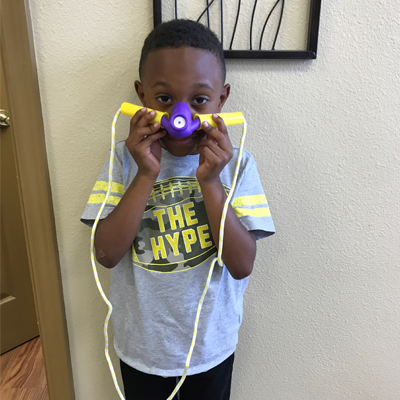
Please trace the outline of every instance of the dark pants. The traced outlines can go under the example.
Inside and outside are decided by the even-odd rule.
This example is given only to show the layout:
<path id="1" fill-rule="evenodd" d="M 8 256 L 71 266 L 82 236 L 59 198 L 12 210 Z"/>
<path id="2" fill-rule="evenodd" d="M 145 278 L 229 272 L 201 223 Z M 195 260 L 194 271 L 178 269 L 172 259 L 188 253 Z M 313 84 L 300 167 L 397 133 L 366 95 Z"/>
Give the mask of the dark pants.
<path id="1" fill-rule="evenodd" d="M 229 358 L 217 366 L 206 372 L 194 375 L 187 376 L 183 384 L 180 389 L 180 393 L 174 397 L 174 400 L 229 400 L 230 396 L 231 382 L 232 373 L 234 358 L 234 353 Z M 126 400 L 166 400 L 175 388 L 180 377 L 176 377 L 164 378 L 156 375 L 152 375 L 141 372 L 127 365 L 121 359 L 120 364 L 125 393 Z"/>

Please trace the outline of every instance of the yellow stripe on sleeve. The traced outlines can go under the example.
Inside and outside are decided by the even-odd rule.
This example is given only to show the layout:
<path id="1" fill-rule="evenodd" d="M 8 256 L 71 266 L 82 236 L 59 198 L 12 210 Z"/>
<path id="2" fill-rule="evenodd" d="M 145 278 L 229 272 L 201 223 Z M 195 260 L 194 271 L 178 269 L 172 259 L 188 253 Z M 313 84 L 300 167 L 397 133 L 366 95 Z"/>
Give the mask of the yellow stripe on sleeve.
<path id="1" fill-rule="evenodd" d="M 106 195 L 106 194 L 101 193 L 99 194 L 91 194 L 88 201 L 88 204 L 96 204 L 103 203 L 105 199 Z M 107 203 L 108 204 L 118 205 L 118 204 L 121 199 L 121 197 L 115 196 L 109 196 Z"/>
<path id="2" fill-rule="evenodd" d="M 245 216 L 262 217 L 266 217 L 271 216 L 270 211 L 271 210 L 267 207 L 263 208 L 256 208 L 252 209 L 242 208 L 235 208 L 234 210 L 238 218 Z"/>
<path id="3" fill-rule="evenodd" d="M 238 197 L 233 200 L 232 205 L 233 208 L 243 206 L 247 206 L 264 204 L 268 203 L 266 197 L 263 193 L 262 195 L 258 195 L 244 196 Z"/>
<path id="4" fill-rule="evenodd" d="M 124 185 L 119 183 L 113 182 L 112 183 L 112 187 L 111 191 L 114 193 L 117 193 L 123 195 L 125 192 Z M 108 182 L 104 181 L 97 181 L 93 188 L 93 191 L 103 190 L 103 191 L 107 192 L 108 188 Z"/>

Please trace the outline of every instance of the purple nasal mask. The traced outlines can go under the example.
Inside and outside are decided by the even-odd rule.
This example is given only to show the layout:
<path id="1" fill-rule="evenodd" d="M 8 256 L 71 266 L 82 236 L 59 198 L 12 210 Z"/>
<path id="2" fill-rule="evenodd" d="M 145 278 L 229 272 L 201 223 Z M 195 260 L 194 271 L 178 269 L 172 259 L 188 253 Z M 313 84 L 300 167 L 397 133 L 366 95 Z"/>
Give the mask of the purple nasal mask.
<path id="1" fill-rule="evenodd" d="M 201 119 L 197 118 L 193 121 L 191 112 L 189 108 L 185 103 L 181 102 L 177 102 L 173 107 L 170 118 L 169 119 L 164 115 L 161 120 L 161 124 L 167 131 L 170 135 L 179 138 L 184 138 L 190 136 L 195 130 L 199 129 L 200 125 L 200 120 Z"/>

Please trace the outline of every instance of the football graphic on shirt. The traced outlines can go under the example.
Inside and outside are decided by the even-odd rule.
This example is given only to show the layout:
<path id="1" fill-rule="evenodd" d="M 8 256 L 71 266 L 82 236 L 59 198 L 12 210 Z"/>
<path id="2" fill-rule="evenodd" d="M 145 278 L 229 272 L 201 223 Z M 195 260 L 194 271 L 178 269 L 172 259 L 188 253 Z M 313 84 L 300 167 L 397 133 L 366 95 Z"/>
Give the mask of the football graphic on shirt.
<path id="1" fill-rule="evenodd" d="M 175 272 L 188 270 L 199 265 L 216 253 L 216 248 L 209 225 L 201 189 L 197 179 L 193 177 L 175 177 L 156 182 L 151 193 L 137 234 L 132 246 L 132 263 L 139 267 L 158 272 Z M 226 192 L 229 193 L 229 188 L 224 186 Z"/>

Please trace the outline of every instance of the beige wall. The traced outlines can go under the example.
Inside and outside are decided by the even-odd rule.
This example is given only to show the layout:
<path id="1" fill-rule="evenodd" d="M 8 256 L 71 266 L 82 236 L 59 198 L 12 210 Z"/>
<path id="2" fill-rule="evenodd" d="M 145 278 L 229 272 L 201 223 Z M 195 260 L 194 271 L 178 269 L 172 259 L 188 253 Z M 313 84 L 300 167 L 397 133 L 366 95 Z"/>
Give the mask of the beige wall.
<path id="1" fill-rule="evenodd" d="M 394 3 L 368 1 L 361 3 L 340 0 L 324 3 L 322 9 L 318 60 L 311 61 L 228 61 L 228 80 L 232 85 L 232 93 L 225 110 L 245 112 L 249 127 L 246 147 L 256 158 L 278 231 L 274 237 L 259 242 L 257 263 L 245 297 L 245 313 L 235 367 L 232 400 L 368 399 L 397 400 L 400 395 L 400 272 L 399 166 L 400 88 L 399 65 L 400 7 Z M 123 101 L 138 101 L 133 93 L 141 44 L 152 25 L 152 2 L 71 0 L 64 2 L 30 0 L 45 126 L 72 359 L 77 400 L 96 399 L 117 399 L 104 357 L 102 326 L 107 309 L 96 289 L 89 260 L 89 229 L 78 221 L 109 148 L 109 133 L 113 115 Z M 125 118 L 118 123 L 118 140 L 126 137 L 128 122 Z M 108 272 L 102 269 L 100 275 L 104 285 L 108 285 Z M 233 142 L 238 143 L 239 131 L 232 130 Z"/>

